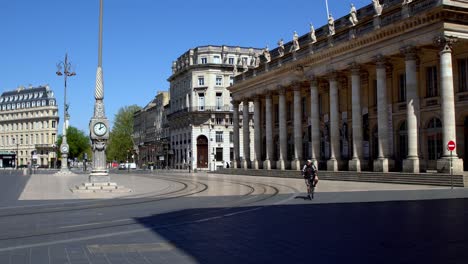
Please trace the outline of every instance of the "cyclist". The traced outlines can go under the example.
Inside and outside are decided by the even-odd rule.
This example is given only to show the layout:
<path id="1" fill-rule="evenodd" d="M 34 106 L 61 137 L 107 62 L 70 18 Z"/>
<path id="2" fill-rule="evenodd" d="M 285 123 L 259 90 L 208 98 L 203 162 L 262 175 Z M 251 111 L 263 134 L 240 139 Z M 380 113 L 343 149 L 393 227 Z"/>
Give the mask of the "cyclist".
<path id="1" fill-rule="evenodd" d="M 314 193 L 315 187 L 318 181 L 317 173 L 317 169 L 315 165 L 314 164 L 313 165 L 311 160 L 307 160 L 307 161 L 302 170 L 302 176 L 304 177 L 307 188 L 308 194 L 307 198 L 310 200 L 314 198 Z"/>

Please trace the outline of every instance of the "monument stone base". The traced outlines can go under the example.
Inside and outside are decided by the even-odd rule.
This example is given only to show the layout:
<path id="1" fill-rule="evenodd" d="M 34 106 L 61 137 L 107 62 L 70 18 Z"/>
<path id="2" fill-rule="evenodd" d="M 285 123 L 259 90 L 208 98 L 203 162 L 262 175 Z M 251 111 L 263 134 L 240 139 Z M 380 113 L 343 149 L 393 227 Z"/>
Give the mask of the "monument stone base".
<path id="1" fill-rule="evenodd" d="M 131 192 L 132 190 L 123 186 L 119 186 L 114 182 L 86 182 L 88 183 L 83 183 L 83 184 L 70 189 L 72 192 L 77 193 L 100 193 L 104 192 L 111 193 L 124 193 Z"/>
<path id="2" fill-rule="evenodd" d="M 261 168 L 261 164 L 256 158 L 253 162 L 252 167 L 252 169 L 259 169 Z"/>

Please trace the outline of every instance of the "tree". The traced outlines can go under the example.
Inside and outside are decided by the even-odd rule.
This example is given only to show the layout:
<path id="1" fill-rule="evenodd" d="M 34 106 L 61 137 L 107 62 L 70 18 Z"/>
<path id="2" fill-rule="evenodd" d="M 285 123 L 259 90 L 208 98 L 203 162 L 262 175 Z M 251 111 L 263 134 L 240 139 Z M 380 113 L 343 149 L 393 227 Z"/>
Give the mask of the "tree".
<path id="1" fill-rule="evenodd" d="M 129 153 L 133 148 L 133 140 L 132 136 L 133 132 L 133 123 L 134 119 L 133 117 L 135 112 L 142 108 L 136 105 L 132 105 L 130 106 L 125 106 L 119 109 L 118 113 L 114 116 L 114 124 L 110 133 L 109 142 L 107 149 L 107 157 L 108 161 L 122 161 L 127 160 Z"/>
<path id="2" fill-rule="evenodd" d="M 69 152 L 68 157 L 72 159 L 76 158 L 83 159 L 84 153 L 88 153 L 88 160 L 91 156 L 91 149 L 90 140 L 88 136 L 82 131 L 70 125 L 67 130 L 67 142 L 69 146 Z M 57 142 L 57 146 L 60 147 L 62 140 L 62 135 L 59 135 Z"/>

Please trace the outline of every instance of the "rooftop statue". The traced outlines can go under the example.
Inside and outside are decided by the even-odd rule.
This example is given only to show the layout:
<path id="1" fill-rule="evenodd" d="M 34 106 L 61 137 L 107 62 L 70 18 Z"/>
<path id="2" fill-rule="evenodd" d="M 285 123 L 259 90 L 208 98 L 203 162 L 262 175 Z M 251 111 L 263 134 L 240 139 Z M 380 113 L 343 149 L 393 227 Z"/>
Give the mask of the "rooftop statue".
<path id="1" fill-rule="evenodd" d="M 352 26 L 355 26 L 358 22 L 357 15 L 357 11 L 354 5 L 355 4 L 351 4 L 350 14 L 349 21 L 351 22 Z"/>
<path id="2" fill-rule="evenodd" d="M 374 8 L 375 11 L 377 16 L 380 16 L 382 12 L 383 8 L 381 4 L 380 5 L 379 0 L 372 0 L 372 1 Z"/>
<path id="3" fill-rule="evenodd" d="M 310 37 L 312 41 L 312 43 L 315 43 L 317 40 L 314 27 L 311 22 L 310 25 Z"/>
<path id="4" fill-rule="evenodd" d="M 280 57 L 284 56 L 284 49 L 285 51 L 284 45 L 282 37 L 278 42 L 278 49 L 279 55 Z"/>
<path id="5" fill-rule="evenodd" d="M 263 54 L 265 58 L 267 63 L 271 61 L 271 56 L 270 54 L 268 45 L 264 48 L 263 53 Z"/>
<path id="6" fill-rule="evenodd" d="M 300 49 L 299 43 L 298 39 L 299 37 L 296 31 L 294 31 L 292 44 L 294 44 L 291 47 L 291 51 L 295 52 L 296 51 Z"/>
<path id="7" fill-rule="evenodd" d="M 331 14 L 330 14 L 328 18 L 328 22 L 329 34 L 331 36 L 335 34 L 334 19 Z"/>

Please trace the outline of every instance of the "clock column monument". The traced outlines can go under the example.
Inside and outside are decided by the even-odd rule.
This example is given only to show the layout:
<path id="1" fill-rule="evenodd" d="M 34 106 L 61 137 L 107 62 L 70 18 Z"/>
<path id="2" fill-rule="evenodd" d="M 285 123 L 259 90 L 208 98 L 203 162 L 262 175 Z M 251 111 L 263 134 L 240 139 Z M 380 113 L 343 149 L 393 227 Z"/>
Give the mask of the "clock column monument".
<path id="1" fill-rule="evenodd" d="M 94 114 L 90 121 L 89 127 L 90 129 L 90 136 L 92 143 L 93 158 L 92 171 L 89 178 L 90 182 L 110 182 L 110 178 L 106 166 L 106 154 L 105 152 L 109 135 L 109 122 L 105 115 L 104 102 L 104 89 L 102 65 L 102 27 L 103 5 L 103 0 L 100 0 L 99 29 L 98 65 L 97 69 L 95 91 L 95 95 Z"/>

